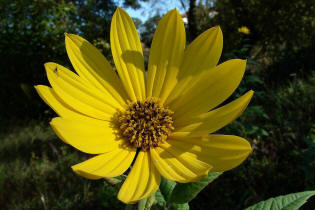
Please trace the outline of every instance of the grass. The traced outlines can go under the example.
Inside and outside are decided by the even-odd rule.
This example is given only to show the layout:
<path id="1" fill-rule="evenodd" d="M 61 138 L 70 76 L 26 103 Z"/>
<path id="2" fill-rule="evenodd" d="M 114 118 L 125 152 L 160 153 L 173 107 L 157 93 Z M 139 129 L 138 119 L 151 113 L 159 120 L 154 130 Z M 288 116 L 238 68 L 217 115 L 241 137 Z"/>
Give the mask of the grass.
<path id="1" fill-rule="evenodd" d="M 27 126 L 15 128 L 8 134 L 1 134 L 0 157 L 1 161 L 0 166 L 0 209 L 102 209 L 109 207 L 112 209 L 121 209 L 125 206 L 116 199 L 117 189 L 102 180 L 93 181 L 82 178 L 73 173 L 71 166 L 90 157 L 79 152 L 57 139 L 55 135 L 47 124 L 34 122 Z"/>

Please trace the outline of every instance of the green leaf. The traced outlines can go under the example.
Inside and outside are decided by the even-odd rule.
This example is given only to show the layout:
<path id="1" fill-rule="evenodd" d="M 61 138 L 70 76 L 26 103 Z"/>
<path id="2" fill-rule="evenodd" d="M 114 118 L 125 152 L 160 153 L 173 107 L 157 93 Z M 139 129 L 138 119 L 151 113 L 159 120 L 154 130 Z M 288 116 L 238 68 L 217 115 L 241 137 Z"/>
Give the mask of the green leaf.
<path id="1" fill-rule="evenodd" d="M 170 198 L 170 202 L 180 204 L 187 203 L 197 196 L 198 193 L 205 187 L 210 183 L 216 179 L 216 178 L 222 174 L 221 172 L 210 172 L 207 177 L 203 178 L 199 181 L 198 182 L 186 183 L 181 183 L 177 184 L 172 193 Z"/>
<path id="2" fill-rule="evenodd" d="M 155 198 L 157 202 L 158 205 L 161 206 L 165 206 L 166 205 L 166 201 L 163 195 L 162 194 L 160 189 L 159 188 L 155 194 Z"/>
<path id="3" fill-rule="evenodd" d="M 155 194 L 152 194 L 152 195 L 139 201 L 138 204 L 138 210 L 149 210 L 156 200 L 155 199 Z"/>
<path id="4" fill-rule="evenodd" d="M 189 206 L 188 203 L 179 204 L 177 203 L 172 203 L 169 208 L 169 210 L 189 210 Z"/>
<path id="5" fill-rule="evenodd" d="M 315 195 L 315 191 L 306 191 L 304 192 L 294 193 L 286 195 L 280 196 L 263 201 L 260 202 L 256 204 L 245 209 L 246 210 L 298 210 L 307 200 L 309 198 L 314 195 Z"/>
<path id="6" fill-rule="evenodd" d="M 114 177 L 110 178 L 104 178 L 106 182 L 112 185 L 114 185 L 122 182 L 124 180 L 120 177 Z"/>
<path id="7" fill-rule="evenodd" d="M 144 210 L 145 209 L 148 198 L 145 198 L 141 200 L 138 202 L 138 210 Z"/>
<path id="8" fill-rule="evenodd" d="M 162 177 L 162 178 L 160 186 L 160 190 L 163 196 L 165 201 L 167 202 L 169 199 L 172 193 L 172 192 L 176 185 L 176 182 L 168 180 Z"/>
<path id="9" fill-rule="evenodd" d="M 151 196 L 147 198 L 146 205 L 145 206 L 145 210 L 150 210 L 154 203 L 155 204 L 156 203 L 155 194 L 152 194 Z"/>
<path id="10" fill-rule="evenodd" d="M 126 205 L 124 210 L 133 210 L 134 209 L 134 205 L 128 204 Z"/>

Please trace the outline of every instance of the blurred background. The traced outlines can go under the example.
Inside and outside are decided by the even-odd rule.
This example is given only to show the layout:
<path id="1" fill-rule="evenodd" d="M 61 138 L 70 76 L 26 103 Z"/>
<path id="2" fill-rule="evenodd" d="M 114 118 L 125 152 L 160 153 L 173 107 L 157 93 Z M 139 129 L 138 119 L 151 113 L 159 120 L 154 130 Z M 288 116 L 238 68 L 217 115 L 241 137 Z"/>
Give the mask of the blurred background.
<path id="1" fill-rule="evenodd" d="M 190 204 L 191 209 L 241 209 L 259 201 L 275 196 L 296 192 L 315 189 L 315 33 L 315 5 L 313 0 L 172 0 L 109 0 L 105 1 L 91 0 L 0 0 L 0 130 L 0 209 L 125 209 L 124 205 L 116 199 L 117 189 L 103 180 L 89 181 L 74 174 L 70 166 L 87 159 L 88 156 L 61 142 L 49 127 L 49 120 L 56 115 L 39 97 L 32 86 L 39 84 L 48 84 L 43 64 L 49 61 L 55 62 L 71 68 L 65 49 L 64 32 L 79 34 L 91 42 L 112 62 L 109 40 L 110 20 L 117 6 L 123 7 L 133 18 L 142 40 L 144 53 L 147 61 L 150 46 L 157 23 L 167 11 L 176 7 L 182 15 L 186 27 L 187 44 L 208 28 L 220 25 L 224 36 L 224 47 L 221 62 L 234 58 L 248 59 L 247 71 L 242 83 L 230 100 L 237 97 L 251 89 L 255 90 L 255 94 L 245 113 L 236 121 L 218 132 L 242 136 L 250 141 L 254 150 L 250 157 L 239 167 L 224 174 L 206 188 Z M 315 202 L 312 198 L 303 208 L 315 209 Z"/>

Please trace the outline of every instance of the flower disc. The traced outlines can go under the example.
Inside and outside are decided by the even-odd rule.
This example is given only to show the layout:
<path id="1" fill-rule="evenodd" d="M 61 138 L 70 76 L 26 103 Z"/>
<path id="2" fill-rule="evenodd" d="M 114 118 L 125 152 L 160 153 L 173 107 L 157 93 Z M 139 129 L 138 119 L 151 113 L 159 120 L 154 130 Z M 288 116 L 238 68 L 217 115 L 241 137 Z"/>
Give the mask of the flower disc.
<path id="1" fill-rule="evenodd" d="M 157 147 L 161 143 L 166 140 L 168 135 L 174 130 L 172 117 L 173 113 L 171 110 L 162 106 L 157 99 L 149 99 L 142 102 L 140 101 L 128 104 L 128 108 L 123 112 L 122 112 L 118 118 L 119 128 L 121 132 L 122 136 L 126 137 L 134 147 L 140 148 L 145 151 L 152 147 Z"/>

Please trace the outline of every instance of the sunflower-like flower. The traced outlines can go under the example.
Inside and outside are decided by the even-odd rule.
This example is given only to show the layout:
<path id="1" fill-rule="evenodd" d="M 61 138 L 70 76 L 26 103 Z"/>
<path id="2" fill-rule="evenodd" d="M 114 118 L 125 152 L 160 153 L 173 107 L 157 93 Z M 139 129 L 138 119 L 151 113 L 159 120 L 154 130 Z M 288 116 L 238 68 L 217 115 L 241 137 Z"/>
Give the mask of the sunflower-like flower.
<path id="1" fill-rule="evenodd" d="M 162 175 L 167 179 L 182 183 L 196 181 L 205 176 L 210 172 L 226 171 L 238 166 L 251 153 L 251 146 L 245 139 L 236 136 L 211 134 L 231 122 L 243 112 L 253 95 L 252 90 L 229 104 L 216 108 L 232 94 L 239 84 L 245 71 L 246 61 L 237 59 L 227 61 L 217 66 L 221 54 L 223 42 L 222 32 L 219 27 L 210 28 L 199 36 L 185 49 L 185 29 L 181 16 L 176 9 L 169 12 L 161 19 L 154 35 L 149 58 L 147 74 L 145 70 L 142 48 L 137 31 L 129 15 L 119 7 L 113 15 L 110 34 L 111 48 L 117 72 L 112 68 L 104 56 L 90 43 L 77 35 L 67 34 L 65 40 L 67 53 L 76 72 L 75 73 L 56 63 L 45 63 L 48 80 L 52 87 L 37 85 L 36 89 L 41 97 L 59 116 L 53 119 L 50 124 L 60 139 L 83 152 L 98 155 L 71 167 L 74 172 L 89 179 L 96 179 L 119 176 L 130 169 L 129 173 L 118 194 L 118 199 L 126 203 L 134 203 L 154 193 L 159 187 Z"/>

